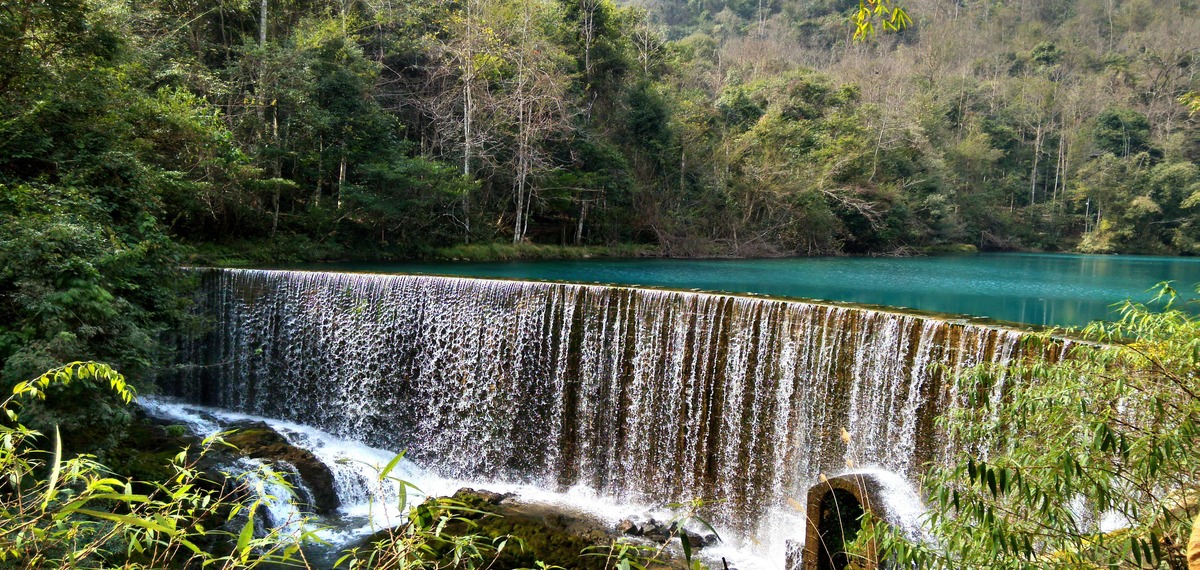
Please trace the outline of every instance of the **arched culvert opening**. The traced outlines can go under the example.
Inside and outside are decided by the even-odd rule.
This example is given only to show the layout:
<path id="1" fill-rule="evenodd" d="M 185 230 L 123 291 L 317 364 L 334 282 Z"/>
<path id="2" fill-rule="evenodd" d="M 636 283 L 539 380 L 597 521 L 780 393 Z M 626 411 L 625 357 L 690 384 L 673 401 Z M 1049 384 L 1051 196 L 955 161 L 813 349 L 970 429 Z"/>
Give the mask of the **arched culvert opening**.
<path id="1" fill-rule="evenodd" d="M 807 494 L 805 543 L 802 550 L 800 567 L 804 570 L 846 570 L 852 566 L 856 569 L 875 570 L 880 568 L 874 545 L 869 542 L 861 553 L 851 556 L 846 551 L 846 545 L 854 541 L 862 530 L 863 513 L 870 513 L 874 519 L 892 524 L 899 522 L 889 508 L 885 495 L 895 492 L 893 483 L 890 487 L 887 481 L 898 476 L 884 472 L 861 472 L 831 477 L 811 487 Z"/>
<path id="2" fill-rule="evenodd" d="M 818 520 L 816 521 L 817 559 L 816 570 L 845 570 L 850 564 L 850 557 L 846 550 L 846 545 L 856 539 L 862 527 L 863 506 L 854 494 L 846 490 L 838 488 L 831 488 L 820 498 Z"/>

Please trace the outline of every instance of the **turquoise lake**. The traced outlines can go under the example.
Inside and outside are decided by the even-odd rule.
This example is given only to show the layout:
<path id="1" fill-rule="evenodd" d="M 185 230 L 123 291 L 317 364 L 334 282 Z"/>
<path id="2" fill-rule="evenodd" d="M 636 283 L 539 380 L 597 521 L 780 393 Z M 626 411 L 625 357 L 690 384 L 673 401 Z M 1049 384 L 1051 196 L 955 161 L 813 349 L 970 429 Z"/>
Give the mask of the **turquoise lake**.
<path id="1" fill-rule="evenodd" d="M 1182 294 L 1190 298 L 1193 285 L 1200 282 L 1200 258 L 1008 253 L 897 258 L 800 258 L 733 260 L 642 259 L 598 259 L 510 262 L 420 262 L 385 264 L 323 264 L 302 267 L 311 270 L 445 275 L 628 285 L 824 300 L 904 308 L 1036 325 L 1081 326 L 1095 320 L 1116 318 L 1112 305 L 1128 298 L 1147 301 L 1153 296 L 1147 291 L 1161 281 L 1173 281 Z"/>

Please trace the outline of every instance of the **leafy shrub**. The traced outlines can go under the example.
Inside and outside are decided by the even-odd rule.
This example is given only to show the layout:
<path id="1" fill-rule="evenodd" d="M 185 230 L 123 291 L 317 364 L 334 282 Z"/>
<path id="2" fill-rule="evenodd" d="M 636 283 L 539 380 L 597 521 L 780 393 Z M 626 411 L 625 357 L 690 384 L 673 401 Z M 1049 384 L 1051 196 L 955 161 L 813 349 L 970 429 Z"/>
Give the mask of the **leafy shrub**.
<path id="1" fill-rule="evenodd" d="M 933 467 L 924 484 L 932 506 L 927 523 L 936 545 L 915 544 L 879 524 L 862 543 L 877 541 L 883 557 L 918 568 L 1185 568 L 1184 550 L 1191 521 L 1200 510 L 1200 381 L 1200 318 L 1175 307 L 1176 292 L 1164 283 L 1157 299 L 1166 303 L 1157 309 L 1133 302 L 1123 303 L 1119 322 L 1093 324 L 1081 333 L 1086 342 L 1076 343 L 1062 361 L 1027 360 L 1008 366 L 982 366 L 957 379 L 957 390 L 968 395 L 971 405 L 956 409 L 940 420 L 948 435 L 988 452 L 963 452 L 948 465 Z M 987 396 L 1000 388 L 1008 393 L 999 403 Z M 1043 334 L 1033 342 L 1058 342 Z"/>
<path id="2" fill-rule="evenodd" d="M 10 397 L 0 404 L 10 424 L 0 426 L 0 565 L 30 569 L 51 568 L 157 568 L 192 565 L 226 569 L 259 567 L 265 564 L 303 562 L 299 542 L 311 536 L 286 537 L 274 530 L 255 533 L 256 514 L 270 497 L 254 496 L 248 490 L 248 476 L 229 486 L 205 480 L 185 449 L 173 461 L 174 476 L 166 481 L 141 483 L 113 478 L 106 468 L 88 454 L 65 458 L 58 428 L 53 427 L 51 451 L 38 448 L 43 434 L 20 423 L 20 413 L 30 402 L 44 400 L 53 389 L 79 383 L 106 386 L 120 400 L 128 404 L 134 393 L 123 376 L 105 364 L 76 362 L 52 370 L 31 381 L 16 384 Z M 221 440 L 211 437 L 203 442 L 200 457 Z M 134 491 L 143 488 L 153 489 L 148 494 Z"/>

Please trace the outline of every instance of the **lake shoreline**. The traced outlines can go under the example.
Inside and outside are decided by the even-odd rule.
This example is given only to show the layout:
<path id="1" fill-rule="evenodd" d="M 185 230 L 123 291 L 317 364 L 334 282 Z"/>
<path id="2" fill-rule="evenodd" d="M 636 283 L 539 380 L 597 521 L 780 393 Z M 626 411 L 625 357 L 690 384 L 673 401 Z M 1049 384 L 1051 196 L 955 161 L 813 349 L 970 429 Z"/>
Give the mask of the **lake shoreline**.
<path id="1" fill-rule="evenodd" d="M 807 255 L 788 251 L 741 253 L 713 248 L 691 252 L 650 244 L 623 243 L 614 245 L 564 245 L 500 242 L 465 244 L 417 250 L 362 249 L 312 242 L 307 239 L 289 240 L 280 239 L 224 244 L 205 243 L 185 245 L 185 261 L 189 265 L 237 268 L 276 266 L 282 264 L 317 263 L 481 262 L 577 260 L 598 258 L 611 259 L 631 258 L 705 260 L 741 260 L 836 257 L 855 258 L 893 258 L 982 253 L 1078 253 L 1073 251 L 1048 252 L 1034 248 L 1002 249 L 979 248 L 972 244 L 959 243 L 903 248 L 891 251 L 857 253 L 843 252 L 827 255 Z"/>
<path id="2" fill-rule="evenodd" d="M 242 268 L 275 269 L 341 273 L 400 274 L 621 286 L 633 288 L 687 291 L 823 303 L 828 302 L 921 311 L 977 319 L 1047 327 L 1082 327 L 1095 320 L 1110 320 L 1116 317 L 1111 307 L 1127 299 L 1148 303 L 1154 295 L 1147 290 L 1160 283 L 1172 280 L 1185 295 L 1191 284 L 1200 282 L 1200 264 L 1193 258 L 1121 256 L 1044 253 L 938 254 L 903 257 L 716 258 L 698 259 L 636 257 L 584 257 L 565 259 L 482 261 L 448 260 L 381 262 L 264 263 Z"/>

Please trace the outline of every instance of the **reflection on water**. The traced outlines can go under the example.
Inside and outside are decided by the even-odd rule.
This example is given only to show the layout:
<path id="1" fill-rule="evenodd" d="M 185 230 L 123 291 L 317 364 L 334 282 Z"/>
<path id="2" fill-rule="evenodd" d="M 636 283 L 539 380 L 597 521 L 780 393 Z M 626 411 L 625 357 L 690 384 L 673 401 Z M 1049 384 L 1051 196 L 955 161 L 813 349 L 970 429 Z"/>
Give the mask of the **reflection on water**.
<path id="1" fill-rule="evenodd" d="M 466 276 L 609 283 L 810 298 L 918 309 L 1041 325 L 1082 326 L 1093 320 L 1114 318 L 1111 304 L 1130 298 L 1147 302 L 1153 296 L 1146 291 L 1158 282 L 1174 281 L 1179 289 L 1189 289 L 1200 280 L 1200 260 L 1191 258 L 1049 254 L 981 254 L 908 258 L 803 258 L 740 260 L 609 259 L 482 263 L 325 264 L 308 268 L 396 273 L 422 273 Z"/>

